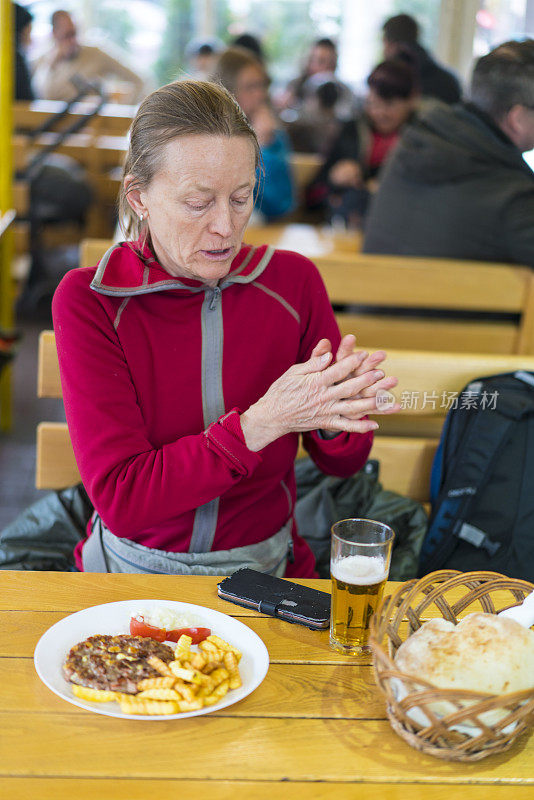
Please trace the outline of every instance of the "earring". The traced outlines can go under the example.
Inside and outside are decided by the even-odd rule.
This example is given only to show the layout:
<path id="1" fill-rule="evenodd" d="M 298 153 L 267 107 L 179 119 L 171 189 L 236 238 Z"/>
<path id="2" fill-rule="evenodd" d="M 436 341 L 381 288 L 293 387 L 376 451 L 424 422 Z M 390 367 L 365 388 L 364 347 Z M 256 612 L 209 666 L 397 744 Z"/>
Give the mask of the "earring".
<path id="1" fill-rule="evenodd" d="M 139 216 L 139 218 L 141 222 L 143 221 L 145 216 L 144 213 L 141 213 Z"/>

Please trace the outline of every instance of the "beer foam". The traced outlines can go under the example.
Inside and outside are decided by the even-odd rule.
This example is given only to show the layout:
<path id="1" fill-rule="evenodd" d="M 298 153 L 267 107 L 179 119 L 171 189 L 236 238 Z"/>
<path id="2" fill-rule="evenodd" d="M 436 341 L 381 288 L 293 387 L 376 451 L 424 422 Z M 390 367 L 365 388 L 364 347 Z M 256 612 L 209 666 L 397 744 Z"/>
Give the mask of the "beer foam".
<path id="1" fill-rule="evenodd" d="M 378 583 L 387 577 L 387 572 L 384 560 L 379 557 L 374 556 L 352 555 L 343 558 L 331 564 L 331 573 L 334 578 L 343 582 L 355 585 L 368 585 Z"/>

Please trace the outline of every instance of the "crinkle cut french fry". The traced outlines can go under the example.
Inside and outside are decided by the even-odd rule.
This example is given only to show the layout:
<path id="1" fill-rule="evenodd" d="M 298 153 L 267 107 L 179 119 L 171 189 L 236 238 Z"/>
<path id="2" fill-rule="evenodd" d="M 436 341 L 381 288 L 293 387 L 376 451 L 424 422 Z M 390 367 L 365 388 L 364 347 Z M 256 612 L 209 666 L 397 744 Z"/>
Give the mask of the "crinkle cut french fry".
<path id="1" fill-rule="evenodd" d="M 198 678 L 198 685 L 203 686 L 207 686 L 214 689 L 214 685 L 210 675 L 201 672 L 195 671 L 195 677 Z"/>
<path id="2" fill-rule="evenodd" d="M 174 689 L 169 688 L 165 689 L 160 689 L 155 688 L 142 691 L 135 696 L 135 697 L 139 699 L 162 700 L 169 700 L 178 701 L 182 699 L 181 695 L 177 693 Z"/>
<path id="3" fill-rule="evenodd" d="M 234 653 L 238 662 L 241 658 L 242 654 L 240 650 L 234 646 L 224 640 L 220 637 L 216 635 L 212 634 L 205 641 L 215 645 L 219 650 L 226 651 L 230 651 Z"/>
<path id="4" fill-rule="evenodd" d="M 208 661 L 203 670 L 204 673 L 209 675 L 210 674 L 215 670 L 221 668 L 222 668 L 222 662 L 218 661 Z"/>
<path id="5" fill-rule="evenodd" d="M 227 651 L 224 656 L 224 664 L 230 675 L 229 682 L 229 688 L 234 689 L 240 687 L 242 683 L 240 676 L 235 653 L 231 651 Z"/>
<path id="6" fill-rule="evenodd" d="M 209 661 L 213 661 L 215 662 L 222 663 L 224 651 L 220 650 L 214 644 L 209 642 L 206 640 L 200 643 L 199 648 L 202 652 L 204 656 L 208 658 Z"/>
<path id="7" fill-rule="evenodd" d="M 182 660 L 186 658 L 189 658 L 191 654 L 190 649 L 192 642 L 192 637 L 182 634 L 178 640 L 177 645 L 174 652 L 174 656 L 175 660 Z"/>
<path id="8" fill-rule="evenodd" d="M 175 682 L 176 678 L 174 677 L 167 677 L 151 678 L 145 679 L 141 681 L 137 684 L 137 688 L 138 692 L 147 690 L 152 689 L 168 689 L 172 688 Z"/>
<path id="9" fill-rule="evenodd" d="M 125 693 L 116 692 L 115 695 L 115 699 L 119 704 L 123 701 L 128 701 L 136 696 L 135 694 Z"/>
<path id="10" fill-rule="evenodd" d="M 80 699 L 95 702 L 109 702 L 117 700 L 117 693 L 109 690 L 101 690 L 83 686 L 77 684 L 73 684 L 72 687 L 73 694 Z"/>
<path id="11" fill-rule="evenodd" d="M 196 653 L 192 654 L 189 660 L 192 668 L 199 670 L 203 670 L 206 665 L 206 659 L 200 651 Z"/>
<path id="12" fill-rule="evenodd" d="M 211 694 L 203 698 L 204 704 L 207 706 L 212 705 L 218 702 L 225 696 L 228 691 L 229 687 L 229 681 L 225 680 L 217 686 Z"/>
<path id="13" fill-rule="evenodd" d="M 198 682 L 198 680 L 195 681 L 195 671 L 190 669 L 186 669 L 181 666 L 180 662 L 174 661 L 170 663 L 170 669 L 172 673 L 175 677 L 187 682 Z"/>
<path id="14" fill-rule="evenodd" d="M 160 675 L 169 677 L 173 675 L 170 669 L 168 664 L 158 657 L 156 656 L 151 656 L 147 659 L 147 663 L 155 669 Z"/>
<path id="15" fill-rule="evenodd" d="M 227 669 L 223 667 L 219 667 L 209 674 L 214 684 L 214 687 L 216 687 L 222 682 L 230 677 L 229 673 Z"/>
<path id="16" fill-rule="evenodd" d="M 185 712 L 197 710 L 203 708 L 203 699 L 199 698 L 192 701 L 188 701 L 184 700 L 178 702 L 178 707 L 180 712 Z"/>
<path id="17" fill-rule="evenodd" d="M 177 648 L 189 650 L 192 644 L 193 638 L 183 633 L 179 638 L 177 644 Z"/>
<path id="18" fill-rule="evenodd" d="M 189 702 L 193 701 L 195 697 L 194 689 L 198 688 L 196 686 L 186 685 L 182 680 L 176 680 L 174 687 L 175 691 L 180 694 L 183 699 Z"/>
<path id="19" fill-rule="evenodd" d="M 163 715 L 179 713 L 178 703 L 174 701 L 162 701 L 132 698 L 128 700 L 124 700 L 119 704 L 122 712 L 128 714 Z"/>

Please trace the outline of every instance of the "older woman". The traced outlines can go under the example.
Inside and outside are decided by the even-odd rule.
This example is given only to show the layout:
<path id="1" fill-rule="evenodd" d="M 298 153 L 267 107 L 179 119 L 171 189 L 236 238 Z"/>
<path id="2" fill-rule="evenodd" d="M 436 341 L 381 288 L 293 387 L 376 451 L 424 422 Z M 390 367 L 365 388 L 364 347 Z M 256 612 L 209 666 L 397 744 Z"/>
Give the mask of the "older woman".
<path id="1" fill-rule="evenodd" d="M 256 209 L 269 221 L 281 216 L 292 210 L 294 203 L 294 195 L 289 157 L 289 140 L 279 124 L 270 106 L 268 94 L 269 79 L 264 66 L 251 52 L 242 47 L 231 47 L 220 55 L 212 77 L 232 93 L 255 131 L 260 147 L 263 170 L 263 179 L 258 182 L 256 194 Z"/>
<path id="2" fill-rule="evenodd" d="M 313 576 L 314 556 L 293 525 L 295 486 L 293 466 L 300 434 L 315 463 L 326 472 L 347 476 L 360 468 L 367 458 L 376 424 L 364 416 L 376 410 L 376 392 L 396 384 L 378 368 L 385 354 L 353 354 L 354 336 L 341 340 L 321 278 L 311 261 L 297 254 L 241 244 L 252 207 L 259 148 L 253 129 L 230 94 L 214 84 L 190 81 L 162 86 L 142 103 L 132 126 L 121 201 L 130 240 L 111 248 L 96 267 L 71 270 L 54 294 L 53 311 L 67 420 L 82 480 L 96 508 L 89 537 L 76 552 L 78 567 L 91 570 L 227 574 L 244 565 L 288 576 Z"/>

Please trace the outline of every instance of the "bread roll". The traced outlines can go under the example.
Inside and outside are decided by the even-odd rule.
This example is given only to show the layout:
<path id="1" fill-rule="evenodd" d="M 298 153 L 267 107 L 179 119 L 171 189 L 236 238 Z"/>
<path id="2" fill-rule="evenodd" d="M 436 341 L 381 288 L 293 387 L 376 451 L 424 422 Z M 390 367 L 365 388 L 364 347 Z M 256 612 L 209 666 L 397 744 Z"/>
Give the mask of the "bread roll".
<path id="1" fill-rule="evenodd" d="M 400 646 L 395 657 L 396 666 L 404 673 L 422 678 L 440 688 L 462 689 L 494 694 L 505 694 L 534 687 L 534 631 L 525 628 L 513 620 L 486 613 L 474 613 L 467 616 L 456 625 L 443 619 L 435 619 L 426 623 Z"/>
<path id="2" fill-rule="evenodd" d="M 400 646 L 395 656 L 395 664 L 401 672 L 426 681 L 441 689 L 461 689 L 498 695 L 534 688 L 534 631 L 525 628 L 514 620 L 489 614 L 469 614 L 456 625 L 443 619 L 433 619 L 423 625 Z M 425 707 L 439 718 L 456 712 L 459 707 L 467 708 L 477 701 L 465 700 L 453 703 L 446 700 L 440 700 L 429 704 Z M 493 725 L 506 717 L 509 712 L 505 709 L 495 709 L 479 715 L 480 721 L 487 725 Z M 474 737 L 480 733 L 480 728 L 468 718 L 450 727 Z M 424 727 L 432 722 L 420 707 L 413 707 L 406 713 Z M 393 679 L 392 684 L 398 700 L 402 700 L 411 690 L 399 679 Z M 506 734 L 515 728 L 515 721 L 503 729 Z"/>

